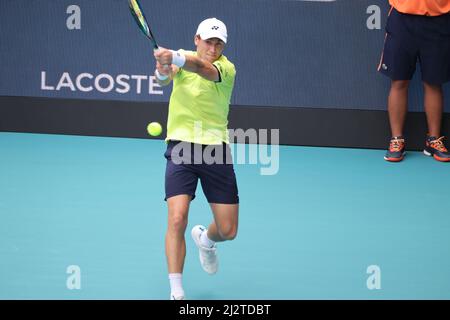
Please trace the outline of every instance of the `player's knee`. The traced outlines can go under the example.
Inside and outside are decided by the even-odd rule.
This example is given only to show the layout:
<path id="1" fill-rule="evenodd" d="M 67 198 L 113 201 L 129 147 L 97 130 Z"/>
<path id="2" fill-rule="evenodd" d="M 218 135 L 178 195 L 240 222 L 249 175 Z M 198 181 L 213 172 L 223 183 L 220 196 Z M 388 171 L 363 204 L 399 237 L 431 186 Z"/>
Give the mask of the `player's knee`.
<path id="1" fill-rule="evenodd" d="M 187 216 L 180 213 L 173 213 L 175 214 L 171 214 L 169 221 L 169 228 L 177 232 L 183 232 L 186 230 L 187 224 L 188 223 Z"/>
<path id="2" fill-rule="evenodd" d="M 237 227 L 233 226 L 228 226 L 230 227 L 223 228 L 220 230 L 219 231 L 221 238 L 225 240 L 234 240 L 237 235 Z"/>
<path id="3" fill-rule="evenodd" d="M 393 80 L 391 84 L 391 89 L 396 90 L 404 90 L 408 89 L 409 84 L 409 80 Z"/>
<path id="4" fill-rule="evenodd" d="M 442 91 L 442 85 L 439 85 L 428 83 L 424 81 L 423 84 L 425 90 L 428 91 L 436 91 L 438 92 Z"/>

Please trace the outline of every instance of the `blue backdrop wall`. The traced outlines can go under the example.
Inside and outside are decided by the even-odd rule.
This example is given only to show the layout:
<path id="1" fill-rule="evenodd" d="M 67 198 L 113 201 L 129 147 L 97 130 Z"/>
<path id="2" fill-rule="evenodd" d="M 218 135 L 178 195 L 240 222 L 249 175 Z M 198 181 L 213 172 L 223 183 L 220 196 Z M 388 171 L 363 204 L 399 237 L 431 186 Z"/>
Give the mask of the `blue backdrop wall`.
<path id="1" fill-rule="evenodd" d="M 384 27 L 389 9 L 387 0 L 323 0 L 319 1 L 253 0 L 141 0 L 143 8 L 159 43 L 164 47 L 194 49 L 193 38 L 198 23 L 205 18 L 214 16 L 224 21 L 228 26 L 229 42 L 224 54 L 237 65 L 237 79 L 232 101 L 234 105 L 373 110 L 386 110 L 386 98 L 390 81 L 376 71 L 384 40 Z M 138 30 L 129 13 L 126 0 L 1 0 L 0 5 L 0 95 L 63 98 L 166 102 L 170 95 L 170 87 L 159 88 L 152 77 L 154 65 L 150 43 Z M 420 74 L 416 74 L 410 92 L 410 111 L 423 111 Z M 450 113 L 450 106 L 446 102 L 445 111 Z"/>

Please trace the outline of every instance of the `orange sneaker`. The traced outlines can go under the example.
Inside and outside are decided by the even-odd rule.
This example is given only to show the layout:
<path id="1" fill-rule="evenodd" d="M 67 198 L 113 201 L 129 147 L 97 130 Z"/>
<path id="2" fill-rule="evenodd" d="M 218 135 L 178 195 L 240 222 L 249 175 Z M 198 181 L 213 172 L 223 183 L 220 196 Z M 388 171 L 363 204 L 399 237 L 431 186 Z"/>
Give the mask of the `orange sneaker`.
<path id="1" fill-rule="evenodd" d="M 405 153 L 405 141 L 403 137 L 401 136 L 396 136 L 398 137 L 393 137 L 391 138 L 389 148 L 386 153 L 384 157 L 386 161 L 394 162 L 398 162 L 402 160 L 403 160 Z"/>
<path id="2" fill-rule="evenodd" d="M 424 154 L 428 156 L 432 156 L 437 160 L 443 162 L 449 162 L 450 160 L 450 154 L 444 144 L 443 141 L 445 137 L 443 136 L 437 138 L 433 136 L 428 136 L 426 140 L 426 145 L 424 150 L 423 151 Z"/>

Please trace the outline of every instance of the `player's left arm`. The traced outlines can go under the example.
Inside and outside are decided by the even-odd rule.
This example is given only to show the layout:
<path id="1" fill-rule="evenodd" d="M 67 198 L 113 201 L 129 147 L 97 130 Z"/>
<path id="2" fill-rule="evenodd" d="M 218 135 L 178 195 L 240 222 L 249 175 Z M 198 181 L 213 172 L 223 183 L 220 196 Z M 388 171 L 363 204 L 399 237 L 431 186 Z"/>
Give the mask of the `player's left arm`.
<path id="1" fill-rule="evenodd" d="M 157 61 L 156 64 L 155 74 L 155 78 L 160 86 L 165 86 L 169 84 L 173 79 L 177 73 L 178 73 L 179 69 L 176 65 L 171 65 L 167 67 L 162 65 Z M 164 77 L 161 80 L 160 76 Z"/>
<path id="2" fill-rule="evenodd" d="M 213 64 L 206 60 L 200 58 L 196 56 L 186 54 L 184 63 L 182 67 L 184 69 L 187 71 L 196 73 L 206 79 L 211 81 L 218 82 L 221 80 L 220 74 L 217 68 Z M 173 58 L 173 51 L 159 47 L 161 48 L 155 52 L 155 57 L 158 62 L 163 65 L 165 64 L 169 65 L 174 63 Z"/>

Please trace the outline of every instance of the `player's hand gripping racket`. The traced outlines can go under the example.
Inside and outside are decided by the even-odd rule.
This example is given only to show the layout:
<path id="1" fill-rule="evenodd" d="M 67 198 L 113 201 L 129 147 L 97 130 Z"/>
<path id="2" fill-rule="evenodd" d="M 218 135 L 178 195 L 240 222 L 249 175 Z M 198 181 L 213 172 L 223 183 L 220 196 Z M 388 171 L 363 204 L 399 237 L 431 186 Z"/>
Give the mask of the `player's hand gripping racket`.
<path id="1" fill-rule="evenodd" d="M 154 50 L 158 50 L 159 48 L 157 44 L 156 40 L 152 32 L 144 15 L 138 0 L 128 0 L 129 4 L 130 11 L 135 21 L 140 29 L 144 34 L 151 41 Z M 167 67 L 169 66 L 165 65 L 162 67 L 169 68 Z"/>

